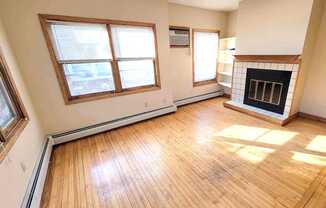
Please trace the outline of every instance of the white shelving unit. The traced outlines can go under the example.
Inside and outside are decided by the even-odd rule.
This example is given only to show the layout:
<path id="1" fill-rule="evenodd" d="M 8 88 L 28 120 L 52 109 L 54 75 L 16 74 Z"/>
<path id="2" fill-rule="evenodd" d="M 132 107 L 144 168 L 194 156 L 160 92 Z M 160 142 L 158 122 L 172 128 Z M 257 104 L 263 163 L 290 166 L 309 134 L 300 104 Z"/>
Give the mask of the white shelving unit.
<path id="1" fill-rule="evenodd" d="M 218 62 L 218 83 L 222 86 L 227 88 L 231 88 L 233 72 L 233 67 L 235 51 L 236 44 L 236 40 L 235 36 L 230 38 L 226 38 L 220 39 L 219 59 Z"/>

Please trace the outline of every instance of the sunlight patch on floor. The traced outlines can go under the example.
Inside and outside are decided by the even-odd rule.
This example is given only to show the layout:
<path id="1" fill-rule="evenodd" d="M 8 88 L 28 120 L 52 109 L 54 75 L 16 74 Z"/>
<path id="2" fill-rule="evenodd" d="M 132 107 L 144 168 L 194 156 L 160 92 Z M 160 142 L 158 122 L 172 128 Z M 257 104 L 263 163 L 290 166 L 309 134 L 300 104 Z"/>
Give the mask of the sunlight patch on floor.
<path id="1" fill-rule="evenodd" d="M 313 165 L 324 166 L 326 165 L 326 157 L 314 155 L 304 153 L 296 152 L 292 152 L 295 154 L 292 157 L 292 159 L 298 161 L 306 163 Z"/>
<path id="2" fill-rule="evenodd" d="M 315 137 L 309 144 L 306 149 L 316 151 L 322 152 L 326 153 L 326 136 L 323 136 L 319 135 Z"/>
<path id="3" fill-rule="evenodd" d="M 247 146 L 243 148 L 242 148 L 236 152 L 238 156 L 242 157 L 241 158 L 253 163 L 258 163 L 263 161 L 267 156 L 275 151 L 275 150 L 268 148 L 264 148 L 251 146 Z"/>
<path id="4" fill-rule="evenodd" d="M 241 148 L 245 146 L 245 145 L 240 144 L 236 143 L 223 142 L 223 145 L 224 149 L 225 149 L 230 152 L 235 152 L 239 150 Z"/>
<path id="5" fill-rule="evenodd" d="M 249 141 L 255 141 L 264 143 L 269 144 L 279 145 L 283 145 L 288 142 L 298 134 L 297 132 L 288 131 L 280 130 L 273 130 L 265 128 L 252 127 L 241 125 L 234 125 L 221 131 L 216 134 L 216 136 L 219 136 L 227 138 L 237 139 Z"/>
<path id="6" fill-rule="evenodd" d="M 216 136 L 220 136 L 230 138 L 245 140 L 252 141 L 256 140 L 256 139 L 269 131 L 269 129 L 264 128 L 252 127 L 241 125 L 232 125 L 232 126 L 221 131 L 216 134 Z"/>
<path id="7" fill-rule="evenodd" d="M 286 143 L 296 136 L 298 134 L 295 132 L 286 131 L 278 130 L 271 130 L 271 131 L 263 135 L 256 140 L 256 141 L 268 144 L 282 145 Z"/>

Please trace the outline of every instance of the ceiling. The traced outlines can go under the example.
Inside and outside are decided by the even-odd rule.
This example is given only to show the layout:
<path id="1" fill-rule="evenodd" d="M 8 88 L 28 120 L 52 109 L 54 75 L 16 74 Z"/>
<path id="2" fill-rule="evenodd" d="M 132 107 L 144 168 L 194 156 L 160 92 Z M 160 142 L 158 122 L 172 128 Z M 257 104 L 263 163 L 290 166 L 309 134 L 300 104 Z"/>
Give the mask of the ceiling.
<path id="1" fill-rule="evenodd" d="M 230 11 L 235 10 L 238 8 L 239 2 L 240 0 L 167 0 L 171 3 L 174 3 L 183 5 L 201 8 L 206 9 L 221 11 Z"/>

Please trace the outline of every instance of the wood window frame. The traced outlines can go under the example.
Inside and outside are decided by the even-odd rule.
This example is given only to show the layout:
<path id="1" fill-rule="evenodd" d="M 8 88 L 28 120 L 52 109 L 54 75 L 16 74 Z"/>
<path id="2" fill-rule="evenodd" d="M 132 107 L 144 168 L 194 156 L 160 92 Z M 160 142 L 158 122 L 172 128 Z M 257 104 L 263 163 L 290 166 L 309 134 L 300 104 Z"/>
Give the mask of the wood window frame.
<path id="1" fill-rule="evenodd" d="M 39 18 L 46 43 L 55 71 L 66 106 L 67 105 L 90 101 L 95 100 L 106 98 L 126 95 L 156 90 L 161 90 L 159 63 L 156 25 L 155 23 L 151 23 L 128 21 L 105 19 L 79 17 L 56 15 L 42 14 L 38 14 Z M 75 96 L 71 96 L 68 84 L 66 77 L 64 73 L 63 64 L 58 61 L 54 47 L 55 47 L 52 40 L 52 34 L 49 27 L 48 21 L 56 21 L 74 23 L 105 24 L 107 28 L 112 56 L 112 60 L 110 60 L 112 68 L 112 73 L 114 81 L 115 87 L 115 91 L 93 93 L 84 95 Z M 122 59 L 116 57 L 114 49 L 111 29 L 111 25 L 134 26 L 144 27 L 148 27 L 152 28 L 154 36 L 155 54 L 155 58 L 153 58 L 155 81 L 153 85 L 140 86 L 124 89 L 122 88 L 122 84 L 118 65 L 118 61 L 121 61 Z M 122 60 L 139 60 L 145 58 L 128 58 Z M 90 61 L 94 62 L 94 60 L 88 60 Z"/>
<path id="2" fill-rule="evenodd" d="M 0 151 L 0 161 L 1 163 L 9 151 L 15 143 L 21 133 L 26 126 L 29 120 L 27 112 L 20 97 L 17 89 L 2 51 L 0 47 L 0 78 L 2 81 L 5 89 L 12 103 L 12 107 L 15 112 L 17 117 L 12 121 L 10 123 L 6 128 L 0 130 L 0 140 L 1 144 Z"/>
<path id="3" fill-rule="evenodd" d="M 195 58 L 194 54 L 195 50 L 195 46 L 194 42 L 195 38 L 195 32 L 200 32 L 213 33 L 217 33 L 220 40 L 220 32 L 219 30 L 211 29 L 199 29 L 193 28 L 192 31 L 192 39 L 191 37 L 192 43 L 192 77 L 193 87 L 194 87 L 218 83 L 218 63 L 216 66 L 216 76 L 214 79 L 201 81 L 195 81 Z"/>

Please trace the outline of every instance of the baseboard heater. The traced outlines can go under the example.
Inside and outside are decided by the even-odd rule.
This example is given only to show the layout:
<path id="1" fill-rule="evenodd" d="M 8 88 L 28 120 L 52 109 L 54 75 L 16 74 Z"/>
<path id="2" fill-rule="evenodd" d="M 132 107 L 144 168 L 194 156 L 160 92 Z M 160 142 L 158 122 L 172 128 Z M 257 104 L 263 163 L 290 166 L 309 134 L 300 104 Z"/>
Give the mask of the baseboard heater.
<path id="1" fill-rule="evenodd" d="M 21 208 L 39 208 L 40 206 L 43 190 L 46 178 L 50 160 L 52 149 L 53 144 L 51 139 L 47 138 L 45 142 L 44 146 L 35 166 L 32 173 L 31 179 L 28 185 L 27 190 L 21 205 Z"/>
<path id="2" fill-rule="evenodd" d="M 218 91 L 210 93 L 200 95 L 186 98 L 174 101 L 175 105 L 179 107 L 180 106 L 185 105 L 196 102 L 201 101 L 212 98 L 224 95 L 224 91 L 223 90 L 219 90 L 221 91 Z"/>
<path id="3" fill-rule="evenodd" d="M 185 105 L 191 103 L 216 97 L 223 95 L 223 91 L 219 91 L 211 93 L 192 97 L 176 101 L 174 105 L 169 106 L 162 108 L 122 118 L 98 124 L 62 133 L 57 134 L 49 135 L 44 145 L 44 147 L 32 174 L 31 179 L 21 206 L 21 208 L 38 208 L 40 205 L 43 189 L 46 178 L 47 173 L 51 155 L 53 145 L 59 144 L 67 142 L 88 136 L 96 134 L 131 124 L 166 114 L 176 112 L 177 110 L 177 106 Z"/>
<path id="4" fill-rule="evenodd" d="M 176 112 L 177 108 L 175 104 L 170 106 L 166 107 L 134 115 L 102 123 L 70 131 L 62 133 L 51 135 L 49 136 L 53 139 L 54 145 L 55 145 L 67 142 L 88 136 L 96 134 L 117 128 L 148 119 L 166 114 L 174 112 Z"/>

